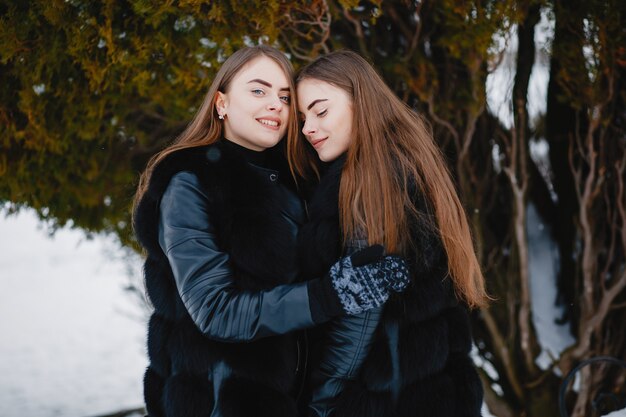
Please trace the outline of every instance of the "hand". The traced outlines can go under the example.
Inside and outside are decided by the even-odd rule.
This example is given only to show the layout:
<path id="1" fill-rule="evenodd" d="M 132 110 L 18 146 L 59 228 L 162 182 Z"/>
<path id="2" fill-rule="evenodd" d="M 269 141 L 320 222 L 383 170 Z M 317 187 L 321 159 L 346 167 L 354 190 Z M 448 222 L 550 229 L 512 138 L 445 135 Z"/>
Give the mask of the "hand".
<path id="1" fill-rule="evenodd" d="M 350 256 L 342 258 L 331 267 L 329 274 L 332 284 L 345 312 L 349 314 L 357 314 L 383 305 L 389 297 L 390 291 L 400 292 L 409 284 L 410 278 L 408 267 L 404 259 L 397 256 L 386 256 L 380 259 L 384 250 L 379 244 L 361 250 Z"/>

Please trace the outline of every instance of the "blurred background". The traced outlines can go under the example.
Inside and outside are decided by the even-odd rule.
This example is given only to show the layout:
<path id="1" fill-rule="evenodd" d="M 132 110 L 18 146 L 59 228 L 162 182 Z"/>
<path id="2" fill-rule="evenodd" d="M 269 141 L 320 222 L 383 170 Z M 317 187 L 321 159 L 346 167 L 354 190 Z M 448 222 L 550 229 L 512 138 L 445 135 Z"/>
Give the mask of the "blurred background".
<path id="1" fill-rule="evenodd" d="M 0 409 L 0 416 L 87 416 L 140 413 L 145 352 L 145 322 L 150 308 L 142 294 L 141 257 L 131 232 L 130 207 L 138 176 L 149 157 L 173 140 L 192 117 L 220 63 L 237 48 L 261 43 L 273 45 L 284 51 L 297 68 L 321 54 L 344 47 L 355 50 L 372 62 L 399 96 L 432 123 L 437 141 L 446 155 L 473 228 L 476 245 L 494 303 L 473 315 L 474 355 L 485 389 L 485 416 L 518 417 L 626 415 L 626 355 L 626 87 L 626 3 L 622 0 L 388 0 L 230 1 L 186 0 L 157 2 L 148 0 L 0 0 Z"/>

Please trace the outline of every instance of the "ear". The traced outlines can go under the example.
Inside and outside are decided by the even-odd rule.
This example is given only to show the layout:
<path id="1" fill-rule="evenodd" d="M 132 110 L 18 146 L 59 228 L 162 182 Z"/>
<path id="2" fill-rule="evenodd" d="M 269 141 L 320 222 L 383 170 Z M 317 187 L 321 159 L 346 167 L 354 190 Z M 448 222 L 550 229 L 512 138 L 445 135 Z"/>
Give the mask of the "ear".
<path id="1" fill-rule="evenodd" d="M 215 107 L 218 114 L 225 115 L 228 105 L 228 97 L 223 93 L 218 91 L 216 94 Z"/>

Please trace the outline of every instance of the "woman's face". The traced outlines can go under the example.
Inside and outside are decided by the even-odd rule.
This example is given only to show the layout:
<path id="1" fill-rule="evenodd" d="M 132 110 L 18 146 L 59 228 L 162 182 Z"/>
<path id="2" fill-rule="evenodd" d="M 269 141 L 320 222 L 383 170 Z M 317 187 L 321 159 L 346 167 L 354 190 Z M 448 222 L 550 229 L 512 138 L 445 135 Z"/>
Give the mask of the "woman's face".
<path id="1" fill-rule="evenodd" d="M 304 124 L 302 131 L 306 138 L 317 152 L 320 159 L 325 162 L 332 161 L 347 151 L 352 140 L 352 125 L 353 115 L 351 99 L 348 94 L 342 89 L 326 82 L 314 79 L 304 79 L 298 83 L 297 88 L 298 103 L 299 111 L 303 118 Z"/>
<path id="2" fill-rule="evenodd" d="M 277 144 L 285 134 L 289 117 L 289 105 L 291 93 L 287 76 L 276 62 L 266 56 L 260 56 L 247 63 L 232 79 L 226 93 L 218 92 L 216 107 L 218 114 L 224 115 L 224 134 L 225 138 L 242 146 L 257 151 L 261 151 Z"/>

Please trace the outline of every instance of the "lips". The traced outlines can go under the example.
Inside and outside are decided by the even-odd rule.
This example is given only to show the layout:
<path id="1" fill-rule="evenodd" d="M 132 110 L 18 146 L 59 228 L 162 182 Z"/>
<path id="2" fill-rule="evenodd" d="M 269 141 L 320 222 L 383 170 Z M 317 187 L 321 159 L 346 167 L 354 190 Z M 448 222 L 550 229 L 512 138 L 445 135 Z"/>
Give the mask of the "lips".
<path id="1" fill-rule="evenodd" d="M 259 123 L 263 125 L 263 126 L 272 130 L 277 130 L 279 129 L 281 124 L 281 120 L 279 118 L 273 117 L 262 117 L 256 119 Z"/>
<path id="2" fill-rule="evenodd" d="M 328 138 L 327 136 L 326 138 L 316 139 L 310 141 L 311 145 L 316 149 L 322 146 Z"/>

